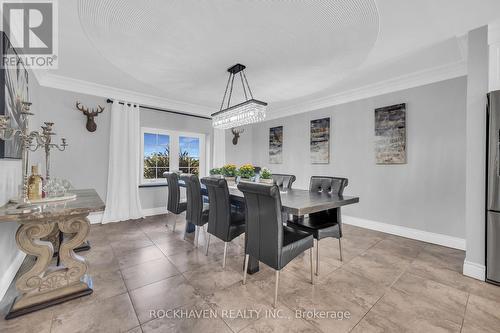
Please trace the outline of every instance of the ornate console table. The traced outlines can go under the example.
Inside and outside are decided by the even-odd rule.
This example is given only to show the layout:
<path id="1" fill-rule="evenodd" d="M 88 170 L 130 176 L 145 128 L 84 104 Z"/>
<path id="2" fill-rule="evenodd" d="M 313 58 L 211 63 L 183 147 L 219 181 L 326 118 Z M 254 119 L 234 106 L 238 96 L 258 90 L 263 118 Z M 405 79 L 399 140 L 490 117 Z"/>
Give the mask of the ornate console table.
<path id="1" fill-rule="evenodd" d="M 94 189 L 90 190 L 71 190 L 77 195 L 75 199 L 69 201 L 48 203 L 44 205 L 17 209 L 15 204 L 8 204 L 0 208 L 0 223 L 14 221 L 20 223 L 16 235 L 16 242 L 20 250 L 28 254 L 36 257 L 35 264 L 16 280 L 15 284 L 19 295 L 14 301 L 5 319 L 9 319 L 19 316 L 56 304 L 92 293 L 92 280 L 87 273 L 87 264 L 84 258 L 76 254 L 73 250 L 85 242 L 90 230 L 90 223 L 87 217 L 90 213 L 104 210 L 104 204 Z M 60 246 L 60 266 L 51 265 L 54 249 L 52 242 L 42 240 L 51 234 L 55 227 L 71 237 L 65 237 Z"/>

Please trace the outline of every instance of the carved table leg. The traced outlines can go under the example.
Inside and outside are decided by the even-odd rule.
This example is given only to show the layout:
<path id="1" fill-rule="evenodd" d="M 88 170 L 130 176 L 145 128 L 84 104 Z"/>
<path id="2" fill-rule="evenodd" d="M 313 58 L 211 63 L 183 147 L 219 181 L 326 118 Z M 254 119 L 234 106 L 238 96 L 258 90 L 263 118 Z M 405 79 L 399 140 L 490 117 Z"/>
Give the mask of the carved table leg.
<path id="1" fill-rule="evenodd" d="M 90 224 L 85 214 L 67 217 L 54 223 L 32 223 L 22 224 L 16 233 L 16 241 L 20 249 L 25 253 L 36 256 L 36 263 L 32 268 L 17 279 L 16 287 L 20 295 L 15 301 L 6 317 L 9 319 L 53 305 L 92 293 L 92 280 L 86 275 L 87 267 L 85 259 L 75 254 L 74 249 L 84 242 L 90 230 Z M 57 225 L 63 233 L 73 234 L 71 238 L 64 239 L 60 247 L 61 266 L 54 269 L 48 269 L 54 251 L 52 243 L 40 240 L 52 232 Z"/>

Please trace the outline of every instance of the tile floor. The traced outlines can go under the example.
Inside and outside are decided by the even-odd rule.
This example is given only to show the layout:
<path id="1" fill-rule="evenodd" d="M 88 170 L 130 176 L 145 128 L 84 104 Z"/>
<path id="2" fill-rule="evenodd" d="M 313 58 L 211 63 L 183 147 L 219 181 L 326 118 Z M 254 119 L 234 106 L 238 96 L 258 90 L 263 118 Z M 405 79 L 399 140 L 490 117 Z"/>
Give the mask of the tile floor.
<path id="1" fill-rule="evenodd" d="M 194 248 L 191 235 L 186 242 L 182 240 L 183 216 L 161 215 L 143 220 L 104 225 L 93 225 L 89 237 L 93 248 L 83 255 L 87 258 L 94 283 L 94 294 L 9 321 L 0 319 L 0 332 L 274 332 L 400 332 L 405 331 L 426 332 L 498 332 L 500 328 L 500 288 L 464 277 L 461 272 L 465 252 L 346 225 L 343 242 L 344 262 L 338 261 L 338 242 L 333 239 L 321 240 L 320 275 L 314 286 L 309 283 L 309 258 L 307 254 L 297 258 L 288 265 L 281 274 L 278 311 L 273 311 L 274 272 L 261 264 L 261 271 L 249 277 L 246 286 L 241 285 L 243 258 L 243 238 L 235 240 L 229 247 L 227 268 L 222 270 L 223 242 L 213 241 L 208 256 L 204 254 L 205 237 L 200 233 L 200 248 Z M 197 316 L 201 319 L 166 318 L 174 316 Z M 175 220 L 179 221 L 174 234 L 171 226 Z M 7 299 L 3 299 L 3 309 L 5 313 Z"/>

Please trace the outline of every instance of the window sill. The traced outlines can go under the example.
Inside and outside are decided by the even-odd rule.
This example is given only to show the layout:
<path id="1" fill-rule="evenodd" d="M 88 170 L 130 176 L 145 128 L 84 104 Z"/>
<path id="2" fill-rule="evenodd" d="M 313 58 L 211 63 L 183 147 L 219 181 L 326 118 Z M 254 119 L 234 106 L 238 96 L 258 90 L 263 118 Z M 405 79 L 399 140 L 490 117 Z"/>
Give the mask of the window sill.
<path id="1" fill-rule="evenodd" d="M 139 185 L 139 188 L 143 188 L 158 187 L 167 187 L 167 184 L 165 183 L 152 183 L 150 184 L 143 184 Z"/>

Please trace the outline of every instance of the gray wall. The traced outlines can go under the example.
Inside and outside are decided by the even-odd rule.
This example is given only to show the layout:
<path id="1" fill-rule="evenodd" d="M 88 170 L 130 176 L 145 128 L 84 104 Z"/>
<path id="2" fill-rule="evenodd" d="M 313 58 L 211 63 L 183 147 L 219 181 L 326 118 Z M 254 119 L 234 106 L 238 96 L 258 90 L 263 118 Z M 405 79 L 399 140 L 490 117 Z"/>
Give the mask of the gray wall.
<path id="1" fill-rule="evenodd" d="M 44 87 L 40 87 L 38 91 L 38 102 L 33 106 L 37 114 L 36 122 L 40 125 L 45 121 L 55 121 L 55 130 L 59 137 L 66 137 L 69 145 L 65 152 L 54 151 L 52 155 L 51 173 L 54 177 L 65 178 L 71 181 L 76 188 L 95 188 L 104 201 L 106 197 L 108 166 L 110 115 L 110 106 L 104 98 Z M 172 114 L 164 112 L 141 109 L 141 126 L 203 133 L 207 133 L 207 142 L 209 142 L 212 129 L 210 120 Z M 166 187 L 158 187 L 154 188 L 140 188 L 141 205 L 145 209 L 166 207 Z M 74 107 L 77 100 L 89 107 L 95 107 L 98 103 L 107 109 L 96 118 L 97 130 L 92 133 L 85 129 L 86 117 Z M 36 152 L 33 157 L 34 163 L 38 161 L 44 165 L 44 155 L 40 152 Z"/>
<path id="2" fill-rule="evenodd" d="M 233 145 L 232 140 L 234 136 L 230 130 L 226 130 L 226 147 L 225 151 L 226 157 L 226 163 L 230 163 L 235 164 L 239 166 L 243 164 L 250 163 L 254 162 L 253 155 L 253 149 L 255 142 L 254 143 L 253 127 L 245 127 L 245 132 L 241 134 L 237 145 Z"/>
<path id="3" fill-rule="evenodd" d="M 18 228 L 17 222 L 0 223 L 0 300 L 9 286 L 21 263 L 24 255 L 17 247 L 15 239 L 15 235 Z M 0 206 L 2 206 L 11 198 L 17 196 L 21 180 L 22 169 L 21 160 L 10 160 L 0 159 Z M 39 86 L 31 72 L 29 72 L 29 84 L 30 100 L 34 103 L 38 103 L 38 96 Z M 29 127 L 33 129 L 37 121 L 35 117 Z"/>
<path id="4" fill-rule="evenodd" d="M 466 78 L 464 77 L 402 91 L 270 121 L 247 127 L 241 145 L 234 147 L 230 142 L 231 136 L 227 136 L 226 161 L 240 164 L 251 158 L 255 165 L 266 167 L 277 173 L 291 173 L 297 176 L 296 188 L 308 188 L 310 175 L 335 175 L 350 178 L 346 194 L 358 195 L 361 199 L 360 203 L 343 209 L 344 214 L 352 216 L 461 238 L 465 238 L 465 132 Z M 408 163 L 404 165 L 376 165 L 374 157 L 374 109 L 398 103 L 407 103 L 407 123 Z M 329 165 L 311 165 L 309 155 L 309 120 L 331 116 L 331 160 Z M 268 164 L 268 147 L 269 127 L 284 125 L 283 164 Z"/>
<path id="5" fill-rule="evenodd" d="M 21 254 L 16 245 L 15 236 L 18 226 L 17 222 L 9 222 L 5 223 L 0 223 L 0 251 L 1 255 L 0 260 L 0 299 L 2 298 L 16 272 L 17 272 L 18 267 L 13 267 L 19 264 L 15 259 Z M 0 206 L 2 206 L 11 198 L 17 195 L 19 186 L 21 182 L 21 160 L 0 160 Z"/>

